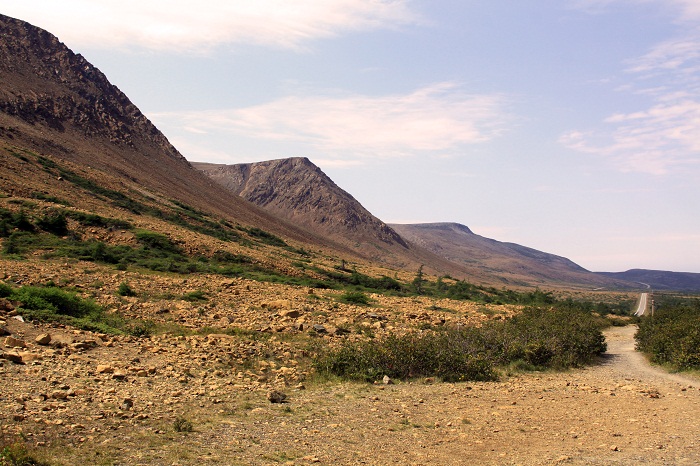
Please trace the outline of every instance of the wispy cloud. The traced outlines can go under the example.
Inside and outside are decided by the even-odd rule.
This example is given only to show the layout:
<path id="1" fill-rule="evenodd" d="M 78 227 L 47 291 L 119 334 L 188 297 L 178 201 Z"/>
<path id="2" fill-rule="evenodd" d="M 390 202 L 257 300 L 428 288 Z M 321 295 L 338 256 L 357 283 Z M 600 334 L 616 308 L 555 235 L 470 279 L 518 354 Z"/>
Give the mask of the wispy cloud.
<path id="1" fill-rule="evenodd" d="M 620 112 L 603 119 L 601 129 L 587 131 L 575 130 L 563 135 L 560 139 L 561 143 L 572 149 L 609 158 L 620 170 L 642 172 L 659 175 L 677 172 L 700 166 L 700 38 L 696 32 L 686 32 L 662 42 L 650 48 L 646 54 L 623 63 L 625 73 L 630 78 L 626 85 L 618 87 L 618 91 L 638 95 L 641 102 L 647 101 L 647 106 L 635 111 Z M 677 7 L 682 21 L 700 22 L 700 3 L 696 0 L 674 0 L 665 4 Z M 589 6 L 602 6 L 613 3 L 650 3 L 658 0 L 592 0 L 580 2 Z"/>
<path id="2" fill-rule="evenodd" d="M 187 0 L 4 0 L 2 4 L 3 14 L 17 17 L 49 30 L 73 47 L 136 48 L 176 52 L 204 52 L 222 44 L 253 44 L 291 49 L 302 49 L 309 40 L 332 37 L 350 31 L 397 27 L 422 21 L 410 7 L 408 0 L 262 0 L 201 0 L 194 2 Z"/>
<path id="3" fill-rule="evenodd" d="M 696 0 L 570 0 L 570 7 L 592 14 L 604 14 L 610 9 L 611 5 L 622 4 L 657 4 L 664 8 L 672 8 L 678 19 L 682 21 L 695 21 L 700 19 L 700 3 Z"/>
<path id="4" fill-rule="evenodd" d="M 401 157 L 421 153 L 440 155 L 457 152 L 466 145 L 484 142 L 495 138 L 504 130 L 509 119 L 504 98 L 498 95 L 473 95 L 465 93 L 454 83 L 438 83 L 410 93 L 384 96 L 338 95 L 291 96 L 252 107 L 223 110 L 176 113 L 158 113 L 150 115 L 154 121 L 168 126 L 171 132 L 176 129 L 201 133 L 216 133 L 251 138 L 261 141 L 295 143 L 327 158 Z"/>

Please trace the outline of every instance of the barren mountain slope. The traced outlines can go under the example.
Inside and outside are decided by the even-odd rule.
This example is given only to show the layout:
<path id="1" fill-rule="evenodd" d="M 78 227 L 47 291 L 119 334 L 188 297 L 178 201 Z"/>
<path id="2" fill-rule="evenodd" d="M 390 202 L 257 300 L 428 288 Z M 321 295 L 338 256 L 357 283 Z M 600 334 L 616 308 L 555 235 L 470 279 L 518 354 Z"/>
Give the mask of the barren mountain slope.
<path id="1" fill-rule="evenodd" d="M 498 281 L 497 277 L 481 275 L 468 275 L 464 268 L 426 250 L 419 246 L 407 244 L 395 231 L 369 212 L 353 197 L 334 183 L 326 174 L 306 158 L 288 158 L 247 164 L 225 165 L 192 162 L 193 166 L 203 171 L 214 180 L 231 191 L 277 216 L 286 219 L 300 227 L 316 233 L 337 243 L 343 244 L 365 257 L 401 268 L 415 270 L 425 264 L 426 269 L 438 274 L 449 274 L 463 278 L 468 276 L 470 280 L 488 283 Z"/>
<path id="2" fill-rule="evenodd" d="M 408 241 L 419 245 L 447 259 L 464 265 L 475 273 L 490 274 L 501 277 L 510 285 L 553 286 L 628 288 L 633 285 L 624 281 L 597 275 L 582 268 L 568 259 L 515 244 L 501 242 L 474 234 L 468 227 L 454 223 L 434 223 L 430 224 L 401 225 L 397 224 L 389 225 Z"/>
<path id="3" fill-rule="evenodd" d="M 68 161 L 92 171 L 93 176 L 105 175 L 104 183 L 113 183 L 111 188 L 139 191 L 148 196 L 165 200 L 174 199 L 242 224 L 251 225 L 300 241 L 329 246 L 328 242 L 276 218 L 235 196 L 193 168 L 165 137 L 118 88 L 110 84 L 104 75 L 81 56 L 75 54 L 50 33 L 22 21 L 0 15 L 0 75 L 0 137 L 6 147 L 13 147 Z"/>

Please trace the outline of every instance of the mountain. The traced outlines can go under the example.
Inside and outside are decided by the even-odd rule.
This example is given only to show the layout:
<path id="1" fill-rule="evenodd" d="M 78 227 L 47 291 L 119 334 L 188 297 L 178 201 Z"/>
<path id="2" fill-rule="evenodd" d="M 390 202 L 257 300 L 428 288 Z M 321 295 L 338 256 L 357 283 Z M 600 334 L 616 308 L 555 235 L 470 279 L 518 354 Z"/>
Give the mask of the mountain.
<path id="1" fill-rule="evenodd" d="M 340 188 L 322 171 L 308 159 L 297 157 L 253 163 L 230 165 L 221 165 L 192 162 L 192 165 L 206 173 L 212 179 L 234 193 L 278 216 L 325 235 L 330 235 L 341 242 L 364 245 L 377 243 L 380 247 L 396 246 L 407 249 L 408 245 L 397 233 L 369 212 L 348 193 Z"/>
<path id="2" fill-rule="evenodd" d="M 700 273 L 677 272 L 653 270 L 634 269 L 623 272 L 602 272 L 598 274 L 608 277 L 637 283 L 657 291 L 682 291 L 687 292 L 700 293 Z"/>
<path id="3" fill-rule="evenodd" d="M 306 243 L 336 247 L 328 242 L 277 218 L 232 194 L 192 167 L 167 139 L 118 88 L 110 83 L 105 75 L 79 55 L 74 53 L 50 33 L 23 21 L 0 15 L 0 143 L 13 154 L 30 153 L 61 167 L 53 169 L 54 175 L 73 170 L 75 177 L 60 176 L 65 181 L 87 180 L 93 184 L 142 204 L 157 204 L 160 209 L 170 209 L 176 201 L 241 224 L 251 226 Z M 6 194 L 30 197 L 36 192 L 63 192 L 78 205 L 95 203 L 97 198 L 91 198 L 74 183 L 70 191 L 67 183 L 56 183 L 56 176 L 45 179 L 7 171 L 2 184 Z M 31 169 L 25 162 L 24 171 Z"/>
<path id="4" fill-rule="evenodd" d="M 389 225 L 409 242 L 419 245 L 449 260 L 464 266 L 474 275 L 490 275 L 500 277 L 503 284 L 514 286 L 563 286 L 584 287 L 629 288 L 631 284 L 615 277 L 602 276 L 588 271 L 566 258 L 511 243 L 497 241 L 474 234 L 468 227 L 457 223 L 428 223 L 407 225 L 393 224 Z"/>
<path id="5" fill-rule="evenodd" d="M 297 157 L 262 162 L 228 165 L 192 162 L 193 166 L 201 170 L 220 185 L 278 217 L 286 219 L 299 227 L 344 245 L 363 257 L 401 268 L 415 270 L 422 265 L 438 274 L 450 273 L 462 277 L 466 276 L 465 270 L 458 264 L 452 263 L 416 245 L 410 245 L 390 227 L 370 213 L 353 197 L 341 188 L 318 167 L 306 158 Z"/>

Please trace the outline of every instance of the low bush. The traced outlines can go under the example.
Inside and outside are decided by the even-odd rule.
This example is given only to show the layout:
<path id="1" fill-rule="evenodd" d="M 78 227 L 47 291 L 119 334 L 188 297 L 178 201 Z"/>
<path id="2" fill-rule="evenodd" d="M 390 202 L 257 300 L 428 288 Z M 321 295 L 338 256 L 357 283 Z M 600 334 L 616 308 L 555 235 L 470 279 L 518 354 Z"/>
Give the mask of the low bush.
<path id="1" fill-rule="evenodd" d="M 357 291 L 349 291 L 339 296 L 338 300 L 347 304 L 365 305 L 369 305 L 371 301 L 369 297 L 365 294 L 361 292 Z"/>
<path id="2" fill-rule="evenodd" d="M 180 416 L 173 421 L 173 430 L 176 432 L 181 432 L 188 433 L 193 431 L 193 423 L 184 417 Z"/>
<path id="3" fill-rule="evenodd" d="M 0 445 L 0 466 L 48 466 L 48 463 L 39 460 L 32 456 L 24 443 L 19 441 L 13 443 Z"/>
<path id="4" fill-rule="evenodd" d="M 18 303 L 17 311 L 26 318 L 34 320 L 59 323 L 73 326 L 82 329 L 104 333 L 121 334 L 126 325 L 125 321 L 120 316 L 105 313 L 104 309 L 92 300 L 82 298 L 73 291 L 51 286 L 46 287 L 26 286 L 15 288 L 0 282 L 0 297 L 5 297 Z"/>
<path id="5" fill-rule="evenodd" d="M 607 349 L 599 324 L 589 313 L 567 310 L 533 309 L 526 310 L 520 315 L 505 321 L 492 321 L 479 328 L 448 328 L 398 336 L 392 335 L 380 340 L 364 342 L 347 342 L 336 348 L 318 351 L 314 360 L 314 366 L 319 373 L 357 380 L 372 381 L 386 375 L 393 378 L 404 379 L 419 377 L 439 377 L 446 381 L 481 380 L 493 380 L 497 378 L 498 368 L 521 362 L 523 367 L 563 369 L 587 364 Z"/>
<path id="6" fill-rule="evenodd" d="M 136 293 L 127 282 L 121 282 L 117 290 L 117 295 L 127 297 L 131 297 L 136 296 Z"/>
<path id="7" fill-rule="evenodd" d="M 668 365 L 677 370 L 700 369 L 700 299 L 693 302 L 681 303 L 658 309 L 654 316 L 646 316 L 640 319 L 635 337 L 638 350 L 648 354 L 654 363 Z"/>

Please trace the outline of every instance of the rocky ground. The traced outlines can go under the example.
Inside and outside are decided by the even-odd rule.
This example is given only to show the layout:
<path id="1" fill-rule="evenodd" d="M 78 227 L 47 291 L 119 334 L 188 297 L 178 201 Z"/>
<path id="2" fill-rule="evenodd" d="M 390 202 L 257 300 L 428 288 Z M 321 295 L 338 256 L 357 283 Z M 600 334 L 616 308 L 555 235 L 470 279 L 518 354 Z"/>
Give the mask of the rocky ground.
<path id="1" fill-rule="evenodd" d="M 105 335 L 20 320 L 11 303 L 1 302 L 0 327 L 8 334 L 0 338 L 0 425 L 5 442 L 24 438 L 35 456 L 56 465 L 95 464 L 187 465 L 203 464 L 697 464 L 700 459 L 696 443 L 700 433 L 700 382 L 652 370 L 633 349 L 633 327 L 615 327 L 607 333 L 609 352 L 598 366 L 564 373 L 534 373 L 505 376 L 500 382 L 447 384 L 428 380 L 390 384 L 358 384 L 314 379 L 308 363 L 308 344 L 403 331 L 429 324 L 462 323 L 471 325 L 517 310 L 505 307 L 485 307 L 467 303 L 374 296 L 374 307 L 354 306 L 338 303 L 335 292 L 208 277 L 177 278 L 134 274 L 88 265 L 14 262 L 4 262 L 5 280 L 25 284 L 70 277 L 70 284 L 115 312 L 153 322 L 156 334 L 145 338 Z M 133 298 L 114 294 L 121 282 L 128 282 L 138 294 Z M 191 303 L 178 297 L 200 290 L 208 299 Z"/>

